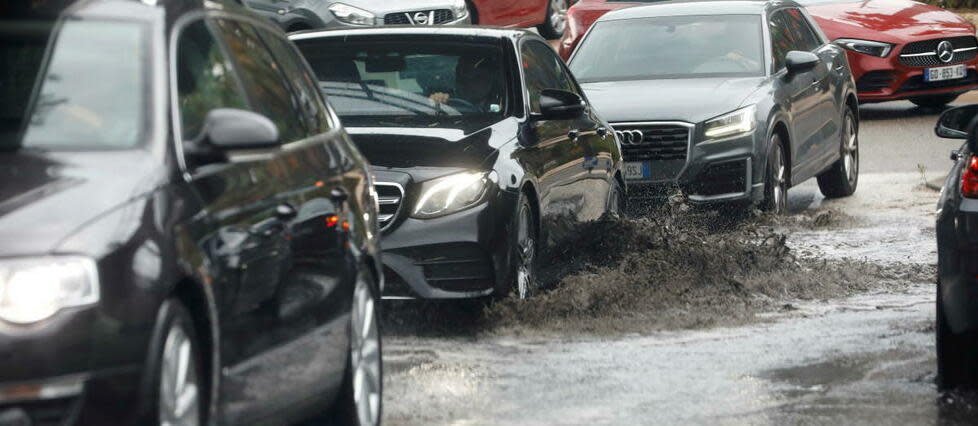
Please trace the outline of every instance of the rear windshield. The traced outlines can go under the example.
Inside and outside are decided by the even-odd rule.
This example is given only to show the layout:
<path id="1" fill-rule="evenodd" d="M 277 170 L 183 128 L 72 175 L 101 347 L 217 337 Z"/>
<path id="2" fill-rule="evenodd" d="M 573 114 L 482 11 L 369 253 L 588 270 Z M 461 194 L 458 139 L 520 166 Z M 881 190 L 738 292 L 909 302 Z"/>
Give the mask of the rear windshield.
<path id="1" fill-rule="evenodd" d="M 509 92 L 503 64 L 503 52 L 499 46 L 485 43 L 443 43 L 437 42 L 411 43 L 386 40 L 382 41 L 320 40 L 300 40 L 296 43 L 310 63 L 331 103 L 346 123 L 368 124 L 372 121 L 379 125 L 391 122 L 402 124 L 425 123 L 433 120 L 458 118 L 475 119 L 499 119 L 507 113 Z"/>
<path id="2" fill-rule="evenodd" d="M 673 78 L 719 77 L 742 77 L 763 75 L 764 71 L 762 28 L 760 15 L 716 15 L 712 16 L 682 16 L 645 18 L 599 22 L 581 43 L 570 64 L 571 69 L 581 82 Z"/>
<path id="3" fill-rule="evenodd" d="M 49 21 L 15 21 L 1 20 L 0 28 L 0 100 L 0 150 L 15 150 L 23 148 L 48 150 L 117 149 L 132 147 L 140 143 L 146 124 L 146 38 L 144 25 L 131 22 L 91 20 L 67 20 L 59 24 Z"/>

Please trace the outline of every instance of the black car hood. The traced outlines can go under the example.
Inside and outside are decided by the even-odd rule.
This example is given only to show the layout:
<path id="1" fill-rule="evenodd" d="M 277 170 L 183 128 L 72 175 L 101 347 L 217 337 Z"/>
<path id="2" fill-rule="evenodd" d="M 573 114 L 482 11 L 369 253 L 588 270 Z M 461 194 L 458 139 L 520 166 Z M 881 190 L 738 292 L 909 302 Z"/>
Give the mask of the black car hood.
<path id="1" fill-rule="evenodd" d="M 347 127 L 348 133 L 372 166 L 383 168 L 398 169 L 435 167 L 443 168 L 480 169 L 486 167 L 490 157 L 498 153 L 498 148 L 516 138 L 519 127 L 515 119 L 506 119 L 501 121 L 484 125 L 473 123 L 442 124 L 436 127 Z"/>
<path id="2" fill-rule="evenodd" d="M 765 82 L 764 76 L 750 78 L 702 78 L 596 82 L 586 83 L 582 85 L 589 99 L 602 117 L 610 122 L 653 121 L 671 120 L 698 123 L 736 109 Z"/>
<path id="3" fill-rule="evenodd" d="M 150 160 L 151 156 L 144 151 L 132 152 L 55 154 L 32 152 L 0 153 L 0 257 L 44 254 L 56 249 L 58 244 L 85 224 L 113 209 L 152 190 L 161 181 L 162 169 Z"/>

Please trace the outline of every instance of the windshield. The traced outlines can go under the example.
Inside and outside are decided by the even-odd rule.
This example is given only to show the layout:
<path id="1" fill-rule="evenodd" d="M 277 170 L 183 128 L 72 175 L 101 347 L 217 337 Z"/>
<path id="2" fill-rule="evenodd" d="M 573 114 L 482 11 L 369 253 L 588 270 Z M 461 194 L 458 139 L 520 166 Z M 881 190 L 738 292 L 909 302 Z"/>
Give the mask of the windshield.
<path id="1" fill-rule="evenodd" d="M 719 15 L 715 16 L 691 16 L 661 17 L 599 22 L 584 40 L 570 63 L 570 68 L 581 82 L 649 79 L 764 75 L 761 20 L 759 15 Z"/>
<path id="2" fill-rule="evenodd" d="M 478 119 L 501 119 L 507 111 L 508 91 L 502 59 L 502 49 L 495 45 L 480 43 L 450 43 L 428 42 L 420 43 L 313 40 L 296 42 L 309 61 L 331 103 L 344 121 L 406 124 L 431 122 L 433 117 L 437 120 Z"/>
<path id="3" fill-rule="evenodd" d="M 59 26 L 51 22 L 0 21 L 0 84 L 0 150 L 27 148 L 51 150 L 96 149 L 115 149 L 132 147 L 139 143 L 145 124 L 145 63 L 144 29 L 142 24 L 113 21 L 68 20 Z"/>

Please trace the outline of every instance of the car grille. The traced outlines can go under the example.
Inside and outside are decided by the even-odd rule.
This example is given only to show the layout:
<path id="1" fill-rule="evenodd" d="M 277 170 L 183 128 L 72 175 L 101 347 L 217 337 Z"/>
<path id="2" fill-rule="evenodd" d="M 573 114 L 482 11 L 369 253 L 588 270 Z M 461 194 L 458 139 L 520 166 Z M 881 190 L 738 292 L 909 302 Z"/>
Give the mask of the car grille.
<path id="1" fill-rule="evenodd" d="M 378 182 L 375 185 L 379 200 L 379 205 L 378 220 L 381 230 L 385 230 L 393 224 L 396 219 L 402 203 L 404 195 L 403 188 L 399 185 L 394 183 Z"/>
<path id="2" fill-rule="evenodd" d="M 440 9 L 436 10 L 407 12 L 398 12 L 385 15 L 384 20 L 385 25 L 435 25 L 447 23 L 454 20 L 454 16 L 451 10 L 445 9 Z M 420 16 L 424 16 L 424 23 L 419 22 Z"/>
<path id="3" fill-rule="evenodd" d="M 621 142 L 624 160 L 630 162 L 652 162 L 651 179 L 656 180 L 675 179 L 686 165 L 691 136 L 692 126 L 683 124 L 651 123 L 626 123 L 616 124 L 612 124 Z M 636 132 L 641 132 L 641 140 L 636 140 Z"/>
<path id="4" fill-rule="evenodd" d="M 866 72 L 857 82 L 857 91 L 861 93 L 868 92 L 877 92 L 889 87 L 894 82 L 894 76 L 891 72 L 882 70 Z"/>
<path id="5" fill-rule="evenodd" d="M 975 58 L 978 53 L 978 40 L 973 36 L 964 36 L 960 37 L 946 38 L 928 40 L 909 43 L 902 49 L 900 56 L 900 62 L 905 65 L 916 67 L 928 67 L 939 66 L 964 62 Z M 936 54 L 936 50 L 939 43 L 946 40 L 950 42 L 955 50 L 952 60 L 946 63 L 940 60 Z"/>

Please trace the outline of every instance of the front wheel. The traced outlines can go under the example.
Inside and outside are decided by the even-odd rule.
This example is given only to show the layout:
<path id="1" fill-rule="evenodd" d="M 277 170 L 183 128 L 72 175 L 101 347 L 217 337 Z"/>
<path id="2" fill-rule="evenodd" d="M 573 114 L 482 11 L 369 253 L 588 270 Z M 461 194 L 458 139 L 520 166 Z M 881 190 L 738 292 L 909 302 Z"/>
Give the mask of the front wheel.
<path id="1" fill-rule="evenodd" d="M 567 25 L 567 13 L 569 6 L 569 0 L 549 0 L 545 22 L 538 26 L 538 30 L 543 37 L 549 40 L 554 40 L 562 37 Z"/>
<path id="2" fill-rule="evenodd" d="M 850 196 L 854 193 L 858 185 L 859 161 L 858 129 L 854 113 L 847 107 L 844 119 L 842 137 L 840 145 L 840 159 L 828 170 L 817 176 L 818 185 L 823 195 L 828 198 L 837 198 Z"/>
<path id="3" fill-rule="evenodd" d="M 202 424 L 203 405 L 202 398 L 205 393 L 199 377 L 201 358 L 192 320 L 186 308 L 178 301 L 172 299 L 165 302 L 163 308 L 163 339 L 157 357 L 159 364 L 156 377 L 157 407 L 157 418 L 160 425 L 167 426 L 194 426 Z"/>
<path id="4" fill-rule="evenodd" d="M 528 299 L 536 288 L 536 277 L 537 229 L 534 211 L 526 195 L 521 194 L 517 204 L 516 214 L 512 228 L 514 232 L 510 240 L 510 271 L 507 288 L 498 294 L 502 296 L 511 294 L 521 300 Z"/>
<path id="5" fill-rule="evenodd" d="M 362 270 L 355 286 L 351 311 L 350 342 L 346 373 L 340 398 L 337 402 L 335 419 L 342 425 L 365 426 L 374 426 L 380 424 L 382 412 L 382 394 L 383 390 L 382 373 L 382 345 L 379 325 L 378 300 L 373 282 L 368 272 Z"/>
<path id="6" fill-rule="evenodd" d="M 762 205 L 764 210 L 776 215 L 782 214 L 786 211 L 788 183 L 787 182 L 787 157 L 779 134 L 773 134 L 770 139 L 771 151 L 767 163 L 767 167 L 765 177 L 765 199 Z"/>
<path id="7" fill-rule="evenodd" d="M 960 95 L 956 94 L 947 94 L 945 95 L 936 95 L 916 97 L 909 99 L 911 102 L 920 107 L 927 108 L 942 108 L 957 99 Z"/>

